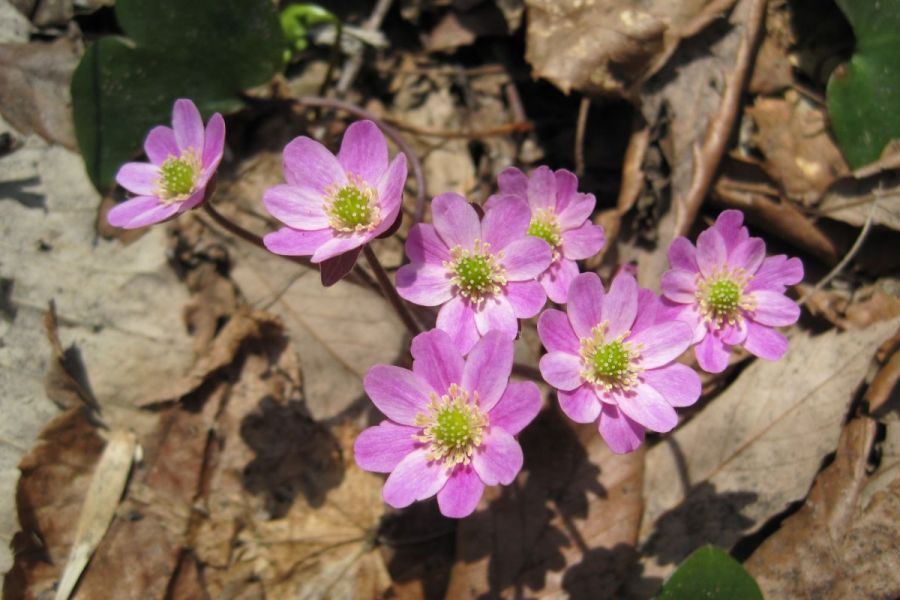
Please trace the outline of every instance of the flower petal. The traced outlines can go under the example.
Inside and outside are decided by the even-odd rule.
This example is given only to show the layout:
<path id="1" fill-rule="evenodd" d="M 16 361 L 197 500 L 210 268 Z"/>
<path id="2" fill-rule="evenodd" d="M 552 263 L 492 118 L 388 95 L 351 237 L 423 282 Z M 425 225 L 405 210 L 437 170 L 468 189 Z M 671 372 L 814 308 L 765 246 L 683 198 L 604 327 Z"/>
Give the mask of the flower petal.
<path id="1" fill-rule="evenodd" d="M 639 333 L 630 337 L 628 341 L 638 347 L 640 352 L 639 365 L 645 369 L 652 369 L 660 367 L 673 361 L 691 346 L 693 332 L 687 324 L 679 321 L 670 321 L 648 327 Z"/>
<path id="2" fill-rule="evenodd" d="M 742 344 L 746 338 L 747 334 L 747 319 L 739 319 L 734 325 L 727 324 L 722 328 L 721 335 L 723 342 L 728 345 L 733 346 Z"/>
<path id="3" fill-rule="evenodd" d="M 458 466 L 450 476 L 447 482 L 437 495 L 438 507 L 443 516 L 453 518 L 463 518 L 469 516 L 476 508 L 483 494 L 485 485 L 471 466 Z"/>
<path id="4" fill-rule="evenodd" d="M 699 366 L 705 371 L 709 373 L 719 373 L 725 370 L 728 365 L 731 347 L 725 344 L 721 338 L 710 331 L 695 347 L 695 353 Z"/>
<path id="5" fill-rule="evenodd" d="M 530 381 L 523 382 L 510 382 L 498 402 L 490 411 L 489 418 L 491 427 L 500 427 L 512 435 L 516 435 L 523 429 L 537 416 L 542 406 L 542 397 L 539 389 L 535 383 Z"/>
<path id="6" fill-rule="evenodd" d="M 743 269 L 748 273 L 752 274 L 757 271 L 765 257 L 765 242 L 760 238 L 750 238 L 735 246 L 729 253 L 728 259 L 728 263 L 731 268 L 739 267 Z"/>
<path id="7" fill-rule="evenodd" d="M 566 209 L 577 197 L 578 177 L 573 173 L 565 169 L 560 169 L 554 172 L 556 183 L 556 202 L 555 211 L 557 215 L 563 213 Z M 592 205 L 591 211 L 594 209 Z"/>
<path id="8" fill-rule="evenodd" d="M 429 383 L 434 391 L 440 395 L 445 394 L 452 383 L 460 384 L 462 380 L 464 362 L 461 352 L 457 349 L 449 335 L 445 332 L 437 329 L 419 334 L 413 339 L 411 345 L 411 353 L 413 357 L 413 372 Z"/>
<path id="9" fill-rule="evenodd" d="M 491 252 L 496 253 L 505 248 L 514 241 L 525 236 L 529 226 L 531 215 L 529 208 L 525 201 L 515 196 L 501 196 L 492 202 L 491 208 L 487 210 L 482 221 L 482 239 L 491 245 Z"/>
<path id="10" fill-rule="evenodd" d="M 567 309 L 568 317 L 576 335 L 580 338 L 590 338 L 592 328 L 601 322 L 602 308 L 605 296 L 602 283 L 597 274 L 588 272 L 578 275 L 573 282 L 569 291 Z"/>
<path id="11" fill-rule="evenodd" d="M 601 250 L 605 243 L 605 234 L 603 228 L 592 223 L 588 222 L 579 227 L 565 231 L 562 235 L 562 253 L 565 258 L 576 260 L 585 259 L 593 256 Z"/>
<path id="12" fill-rule="evenodd" d="M 566 207 L 562 210 L 558 216 L 558 224 L 565 230 L 571 229 L 579 227 L 589 219 L 593 211 L 596 204 L 596 200 L 594 194 L 585 194 L 579 193 L 574 196 Z"/>
<path id="13" fill-rule="evenodd" d="M 115 206 L 107 214 L 107 220 L 111 225 L 127 229 L 134 229 L 162 221 L 177 213 L 179 208 L 178 204 L 167 205 L 160 202 L 158 198 L 150 196 L 137 196 Z"/>
<path id="14" fill-rule="evenodd" d="M 580 350 L 580 343 L 572 328 L 567 315 L 562 311 L 555 309 L 547 309 L 541 315 L 537 324 L 538 335 L 544 347 L 550 352 L 564 352 L 577 355 Z"/>
<path id="15" fill-rule="evenodd" d="M 407 177 L 407 167 L 406 156 L 401 153 L 396 156 L 389 166 L 387 171 L 377 183 L 376 188 L 381 214 L 381 221 L 372 233 L 373 237 L 380 235 L 389 229 L 395 222 L 398 216 L 402 202 L 404 189 Z"/>
<path id="16" fill-rule="evenodd" d="M 482 336 L 491 331 L 499 331 L 510 341 L 518 335 L 518 321 L 512 306 L 508 299 L 501 295 L 486 299 L 474 312 L 475 323 L 478 331 Z"/>
<path id="17" fill-rule="evenodd" d="M 539 365 L 542 376 L 547 383 L 560 390 L 570 391 L 584 384 L 581 374 L 582 367 L 580 358 L 576 355 L 558 351 L 546 353 L 540 360 Z"/>
<path id="18" fill-rule="evenodd" d="M 513 167 L 509 167 L 500 172 L 497 178 L 498 186 L 501 193 L 506 194 L 511 194 L 519 196 L 525 200 L 527 196 L 528 178 L 520 169 Z"/>
<path id="19" fill-rule="evenodd" d="M 461 382 L 462 387 L 471 393 L 477 392 L 479 396 L 479 405 L 483 411 L 490 411 L 499 401 L 507 386 L 512 369 L 513 357 L 513 342 L 500 332 L 492 331 L 485 334 L 471 351 L 466 359 Z"/>
<path id="20" fill-rule="evenodd" d="M 432 202 L 432 218 L 435 229 L 448 248 L 453 248 L 457 246 L 470 251 L 474 248 L 474 239 L 481 239 L 481 224 L 474 208 L 459 194 L 448 192 L 437 196 Z"/>
<path id="21" fill-rule="evenodd" d="M 281 184 L 267 189 L 263 195 L 263 204 L 267 211 L 277 219 L 293 228 L 303 230 L 319 230 L 329 227 L 329 220 L 323 209 L 323 196 L 313 189 Z"/>
<path id="22" fill-rule="evenodd" d="M 539 313 L 546 303 L 546 293 L 542 285 L 536 281 L 514 281 L 509 283 L 504 287 L 504 292 L 513 309 L 515 316 L 520 319 L 525 319 L 533 317 Z"/>
<path id="23" fill-rule="evenodd" d="M 415 425 L 415 418 L 418 412 L 424 412 L 429 400 L 428 398 L 431 388 L 426 381 L 411 371 L 392 365 L 374 365 L 364 377 L 364 388 L 369 397 L 382 413 L 395 422 L 404 425 Z"/>
<path id="24" fill-rule="evenodd" d="M 783 334 L 768 327 L 752 322 L 747 322 L 747 337 L 744 343 L 744 347 L 747 351 L 756 356 L 768 360 L 779 360 L 786 352 L 788 348 L 788 340 Z"/>
<path id="25" fill-rule="evenodd" d="M 171 157 L 180 157 L 180 151 L 176 142 L 173 130 L 165 126 L 155 126 L 148 134 L 144 143 L 144 151 L 152 163 L 158 166 Z"/>
<path id="26" fill-rule="evenodd" d="M 638 302 L 638 286 L 633 276 L 623 272 L 616 276 L 611 283 L 609 291 L 603 300 L 602 317 L 603 321 L 608 322 L 607 338 L 615 338 L 631 328 L 636 318 Z"/>
<path id="27" fill-rule="evenodd" d="M 713 228 L 718 231 L 724 242 L 729 256 L 735 248 L 744 242 L 749 238 L 749 233 L 746 227 L 743 227 L 743 212 L 733 209 L 724 211 L 718 216 Z"/>
<path id="28" fill-rule="evenodd" d="M 802 262 L 797 258 L 787 259 L 786 255 L 776 255 L 765 259 L 747 287 L 747 291 L 752 291 L 760 289 L 770 289 L 776 291 L 783 291 L 785 286 L 796 284 L 803 280 L 804 272 Z"/>
<path id="29" fill-rule="evenodd" d="M 451 338 L 461 353 L 467 354 L 480 338 L 475 321 L 475 315 L 471 305 L 460 296 L 454 296 L 442 306 L 437 316 L 436 327 L 446 332 Z"/>
<path id="30" fill-rule="evenodd" d="M 556 203 L 556 179 L 551 169 L 545 166 L 541 166 L 530 172 L 528 179 L 527 194 L 527 201 L 532 210 L 543 209 L 547 209 L 555 211 Z"/>
<path id="31" fill-rule="evenodd" d="M 423 263 L 441 266 L 444 261 L 449 261 L 451 257 L 447 246 L 439 236 L 432 225 L 420 223 L 415 225 L 410 229 L 405 246 L 406 253 L 412 263 Z"/>
<path id="32" fill-rule="evenodd" d="M 346 129 L 339 151 L 336 158 L 346 172 L 362 177 L 368 183 L 374 186 L 385 172 L 388 166 L 388 146 L 383 134 L 374 122 L 367 120 L 354 122 Z"/>
<path id="33" fill-rule="evenodd" d="M 429 498 L 439 492 L 448 481 L 449 473 L 447 468 L 437 461 L 428 461 L 428 450 L 424 448 L 419 448 L 406 456 L 396 467 L 388 478 L 383 489 L 383 497 L 386 503 L 395 508 L 404 508 L 416 501 Z"/>
<path id="34" fill-rule="evenodd" d="M 354 454 L 357 465 L 364 470 L 373 472 L 388 473 L 394 470 L 399 463 L 410 453 L 416 449 L 416 442 L 412 437 L 420 431 L 416 428 L 399 425 L 385 419 L 378 425 L 366 429 L 358 436 L 354 444 Z"/>
<path id="35" fill-rule="evenodd" d="M 305 231 L 285 227 L 264 236 L 263 241 L 267 249 L 275 254 L 292 256 L 311 255 L 319 248 L 335 236 L 330 228 L 311 231 Z"/>
<path id="36" fill-rule="evenodd" d="M 653 388 L 671 405 L 675 407 L 681 407 L 693 405 L 699 398 L 701 391 L 701 382 L 698 374 L 688 366 L 679 363 L 675 363 L 664 367 L 644 371 L 640 376 L 645 383 Z"/>
<path id="37" fill-rule="evenodd" d="M 178 99 L 173 106 L 172 120 L 174 135 L 177 145 L 182 152 L 192 149 L 198 156 L 202 153 L 204 145 L 204 130 L 202 118 L 196 106 L 190 99 Z"/>
<path id="38" fill-rule="evenodd" d="M 752 314 L 753 320 L 763 325 L 772 326 L 785 326 L 793 324 L 800 318 L 800 306 L 794 301 L 782 294 L 766 290 L 759 290 L 751 294 L 757 305 Z"/>
<path id="39" fill-rule="evenodd" d="M 138 195 L 155 196 L 158 191 L 158 185 L 160 177 L 159 168 L 153 164 L 147 163 L 130 162 L 123 165 L 118 171 L 116 175 L 116 180 L 119 185 L 131 192 Z"/>
<path id="40" fill-rule="evenodd" d="M 557 394 L 561 410 L 576 423 L 589 423 L 593 422 L 600 416 L 602 404 L 593 389 L 586 384 L 569 391 L 562 390 L 558 390 Z"/>
<path id="41" fill-rule="evenodd" d="M 320 275 L 321 281 L 324 287 L 329 287 L 335 284 L 352 271 L 362 250 L 362 246 L 357 248 L 323 261 L 320 264 Z"/>
<path id="42" fill-rule="evenodd" d="M 523 465 L 523 455 L 521 447 L 512 435 L 502 428 L 492 427 L 486 431 L 481 445 L 472 458 L 472 465 L 477 474 L 486 485 L 507 485 L 513 481 Z"/>
<path id="43" fill-rule="evenodd" d="M 412 303 L 424 306 L 438 306 L 448 301 L 452 296 L 452 287 L 447 270 L 441 267 L 419 263 L 402 265 L 396 274 L 396 288 L 400 296 Z"/>
<path id="44" fill-rule="evenodd" d="M 648 429 L 658 432 L 667 432 L 674 428 L 678 422 L 677 414 L 673 407 L 668 403 L 658 391 L 646 384 L 639 383 L 631 392 L 616 395 L 617 404 L 621 411 L 636 422 Z"/>
<path id="45" fill-rule="evenodd" d="M 312 263 L 317 264 L 326 260 L 362 246 L 370 241 L 373 236 L 370 232 L 354 232 L 347 234 L 334 235 L 314 252 L 311 258 Z"/>
<path id="46" fill-rule="evenodd" d="M 685 304 L 694 304 L 697 300 L 696 296 L 697 282 L 697 273 L 679 269 L 671 269 L 663 274 L 661 281 L 661 286 L 662 292 L 666 297 L 674 302 Z"/>
<path id="47" fill-rule="evenodd" d="M 289 184 L 300 187 L 310 188 L 323 195 L 331 185 L 344 186 L 348 181 L 345 171 L 336 158 L 324 145 L 306 136 L 299 136 L 285 146 L 283 156 L 283 166 L 285 178 Z"/>
<path id="48" fill-rule="evenodd" d="M 699 268 L 701 272 L 705 277 L 709 277 L 724 266 L 727 258 L 727 251 L 725 242 L 719 232 L 714 229 L 707 229 L 698 236 L 696 257 Z"/>
<path id="49" fill-rule="evenodd" d="M 662 308 L 662 303 L 659 297 L 655 293 L 648 289 L 644 288 L 639 288 L 638 293 L 638 301 L 637 314 L 631 329 L 632 334 L 635 335 L 656 324 L 665 320 L 664 316 L 661 312 Z"/>
<path id="50" fill-rule="evenodd" d="M 504 256 L 499 260 L 506 271 L 506 278 L 511 281 L 522 281 L 534 279 L 549 267 L 552 259 L 552 251 L 550 245 L 545 241 L 536 237 L 528 236 L 515 240 L 503 249 Z"/>
<path id="51" fill-rule="evenodd" d="M 668 250 L 668 258 L 671 266 L 675 269 L 679 269 L 695 273 L 699 272 L 699 268 L 696 258 L 696 249 L 686 237 L 680 236 L 673 241 Z"/>
<path id="52" fill-rule="evenodd" d="M 566 304 L 568 297 L 568 291 L 572 283 L 579 273 L 578 265 L 572 260 L 564 258 L 560 258 L 551 264 L 550 267 L 539 276 L 538 280 L 544 288 L 549 299 L 554 302 L 560 304 Z"/>
<path id="53" fill-rule="evenodd" d="M 601 435 L 613 452 L 617 454 L 625 454 L 636 450 L 644 440 L 644 427 L 632 420 L 615 406 L 604 404 L 603 411 L 599 421 L 598 428 Z"/>
<path id="54" fill-rule="evenodd" d="M 222 114 L 214 113 L 208 122 L 205 131 L 202 158 L 202 166 L 208 171 L 215 171 L 223 157 L 226 128 Z"/>

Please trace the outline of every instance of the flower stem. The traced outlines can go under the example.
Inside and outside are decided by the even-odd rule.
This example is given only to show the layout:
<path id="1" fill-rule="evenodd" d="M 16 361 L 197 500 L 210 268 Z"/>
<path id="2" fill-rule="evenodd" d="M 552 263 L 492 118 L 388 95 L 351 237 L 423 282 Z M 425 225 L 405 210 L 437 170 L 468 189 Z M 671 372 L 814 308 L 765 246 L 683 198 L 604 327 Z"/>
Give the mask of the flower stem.
<path id="1" fill-rule="evenodd" d="M 419 334 L 421 330 L 419 326 L 406 306 L 374 252 L 369 245 L 365 245 L 363 251 L 368 262 L 373 271 L 380 286 L 385 296 L 391 303 L 394 309 L 403 322 L 412 337 Z"/>

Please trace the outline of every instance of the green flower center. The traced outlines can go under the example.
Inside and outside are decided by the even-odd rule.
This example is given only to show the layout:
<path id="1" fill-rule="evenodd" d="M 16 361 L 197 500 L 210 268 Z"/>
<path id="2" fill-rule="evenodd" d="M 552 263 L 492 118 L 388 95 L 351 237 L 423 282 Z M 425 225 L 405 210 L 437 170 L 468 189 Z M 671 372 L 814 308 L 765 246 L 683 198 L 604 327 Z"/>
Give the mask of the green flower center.
<path id="1" fill-rule="evenodd" d="M 697 283 L 696 296 L 699 310 L 704 319 L 716 329 L 720 328 L 727 324 L 732 325 L 740 322 L 743 317 L 741 312 L 755 309 L 755 304 L 752 294 L 748 295 L 743 292 L 752 277 L 742 269 L 729 270 L 718 272 L 707 278 L 700 278 Z"/>
<path id="2" fill-rule="evenodd" d="M 640 356 L 641 347 L 625 340 L 631 335 L 631 331 L 625 331 L 615 338 L 607 339 L 608 322 L 604 321 L 592 328 L 590 337 L 580 339 L 581 348 L 580 352 L 583 367 L 581 374 L 584 381 L 604 388 L 608 391 L 614 388 L 621 390 L 628 390 L 637 384 L 639 374 L 642 370 L 636 363 Z"/>
<path id="3" fill-rule="evenodd" d="M 707 297 L 708 303 L 713 310 L 718 313 L 730 314 L 737 308 L 741 297 L 741 291 L 739 287 L 735 282 L 723 279 L 715 282 L 710 286 Z"/>
<path id="4" fill-rule="evenodd" d="M 380 212 L 376 200 L 377 192 L 369 186 L 360 178 L 350 175 L 350 182 L 340 187 L 333 185 L 326 190 L 325 209 L 331 227 L 339 231 L 349 232 L 373 229 L 380 221 Z"/>
<path id="5" fill-rule="evenodd" d="M 460 294 L 476 304 L 500 292 L 501 288 L 507 283 L 503 267 L 499 264 L 498 259 L 502 257 L 502 253 L 495 255 L 490 252 L 490 244 L 475 240 L 473 252 L 465 250 L 458 246 L 451 250 L 452 260 L 443 262 L 444 266 L 451 274 L 451 283 L 458 288 Z"/>
<path id="6" fill-rule="evenodd" d="M 488 423 L 488 419 L 478 406 L 478 396 L 475 392 L 470 400 L 469 393 L 453 383 L 446 394 L 440 397 L 435 393 L 431 394 L 426 413 L 416 414 L 415 424 L 422 428 L 422 432 L 414 436 L 414 440 L 428 445 L 428 460 L 441 461 L 450 469 L 459 464 L 469 464 L 473 452 L 481 445 L 483 431 Z"/>
<path id="7" fill-rule="evenodd" d="M 532 220 L 527 231 L 528 235 L 540 238 L 547 242 L 552 248 L 556 248 L 561 242 L 561 235 L 560 228 L 556 222 L 555 216 L 547 211 L 539 211 Z"/>
<path id="8" fill-rule="evenodd" d="M 186 196 L 193 192 L 199 172 L 199 164 L 192 156 L 187 155 L 181 158 L 170 157 L 164 161 L 160 168 L 160 186 L 161 196 L 166 199 L 177 198 Z"/>
<path id="9" fill-rule="evenodd" d="M 461 281 L 460 287 L 470 292 L 481 293 L 485 291 L 492 283 L 492 269 L 485 256 L 466 256 L 459 260 L 457 264 L 456 271 Z"/>
<path id="10" fill-rule="evenodd" d="M 471 443 L 477 428 L 471 413 L 461 408 L 451 406 L 438 411 L 433 430 L 434 436 L 438 443 L 449 448 L 461 448 Z"/>
<path id="11" fill-rule="evenodd" d="M 613 341 L 606 344 L 602 344 L 595 352 L 592 359 L 594 371 L 597 377 L 613 380 L 618 380 L 627 372 L 630 361 L 629 353 L 620 341 Z"/>

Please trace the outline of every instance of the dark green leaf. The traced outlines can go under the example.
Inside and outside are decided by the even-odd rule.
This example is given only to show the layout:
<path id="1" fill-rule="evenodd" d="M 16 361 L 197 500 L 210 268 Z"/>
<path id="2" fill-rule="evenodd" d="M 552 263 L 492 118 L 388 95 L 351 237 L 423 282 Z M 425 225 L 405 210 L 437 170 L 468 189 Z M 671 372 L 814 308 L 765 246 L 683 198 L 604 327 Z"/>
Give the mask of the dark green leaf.
<path id="1" fill-rule="evenodd" d="M 193 99 L 206 118 L 213 112 L 233 111 L 242 106 L 238 96 L 244 89 L 267 82 L 281 67 L 283 42 L 276 9 L 268 0 L 120 0 L 116 4 L 117 18 L 128 39 L 104 38 L 88 48 L 73 77 L 72 92 L 76 134 L 90 177 L 99 189 L 106 188 L 112 181 L 119 166 L 137 154 L 146 133 L 155 124 L 169 124 L 173 100 L 183 97 Z"/>
<path id="2" fill-rule="evenodd" d="M 829 81 L 827 92 L 828 108 L 835 137 L 849 164 L 856 168 L 877 160 L 885 147 L 892 139 L 900 139 L 900 15 L 900 0 L 836 0 L 852 25 L 856 38 L 855 53 L 849 62 L 835 70 Z"/>
<path id="3" fill-rule="evenodd" d="M 711 545 L 707 545 L 698 549 L 685 560 L 666 582 L 656 600 L 763 600 L 762 593 L 754 580 L 740 564 L 723 551 Z"/>

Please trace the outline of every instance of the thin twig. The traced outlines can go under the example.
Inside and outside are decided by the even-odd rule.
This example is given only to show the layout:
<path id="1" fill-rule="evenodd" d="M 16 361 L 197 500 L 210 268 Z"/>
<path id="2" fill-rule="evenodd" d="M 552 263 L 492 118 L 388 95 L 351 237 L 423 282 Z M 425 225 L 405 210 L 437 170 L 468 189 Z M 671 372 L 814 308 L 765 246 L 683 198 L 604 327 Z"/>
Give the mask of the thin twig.
<path id="1" fill-rule="evenodd" d="M 374 252 L 369 245 L 365 245 L 363 250 L 364 254 L 378 281 L 386 298 L 390 301 L 395 311 L 401 319 L 412 337 L 419 334 L 421 330 L 419 326 L 406 306 L 403 299 L 399 295 L 389 277 Z"/>
<path id="2" fill-rule="evenodd" d="M 752 0 L 749 10 L 744 34 L 741 40 L 735 60 L 735 65 L 726 82 L 726 87 L 719 110 L 709 125 L 702 149 L 694 146 L 694 175 L 691 185 L 684 198 L 676 204 L 675 227 L 675 237 L 688 234 L 711 185 L 719 164 L 724 153 L 739 110 L 742 94 L 750 73 L 756 48 L 756 42 L 762 26 L 767 0 Z"/>
<path id="3" fill-rule="evenodd" d="M 585 170 L 584 148 L 586 128 L 591 102 L 588 97 L 583 96 L 580 102 L 576 125 L 574 148 L 575 172 L 578 177 L 583 177 Z"/>
<path id="4" fill-rule="evenodd" d="M 349 58 L 344 64 L 340 78 L 336 87 L 336 91 L 339 96 L 343 96 L 347 92 L 354 81 L 363 63 L 364 57 L 363 51 Z M 369 18 L 362 28 L 368 31 L 375 31 L 379 29 L 394 0 L 378 0 Z"/>
<path id="5" fill-rule="evenodd" d="M 400 130 L 422 136 L 450 139 L 478 139 L 508 135 L 527 132 L 533 130 L 533 124 L 529 122 L 520 122 L 508 123 L 482 130 L 474 131 L 442 130 L 422 127 L 391 117 L 385 117 L 384 120 Z"/>

